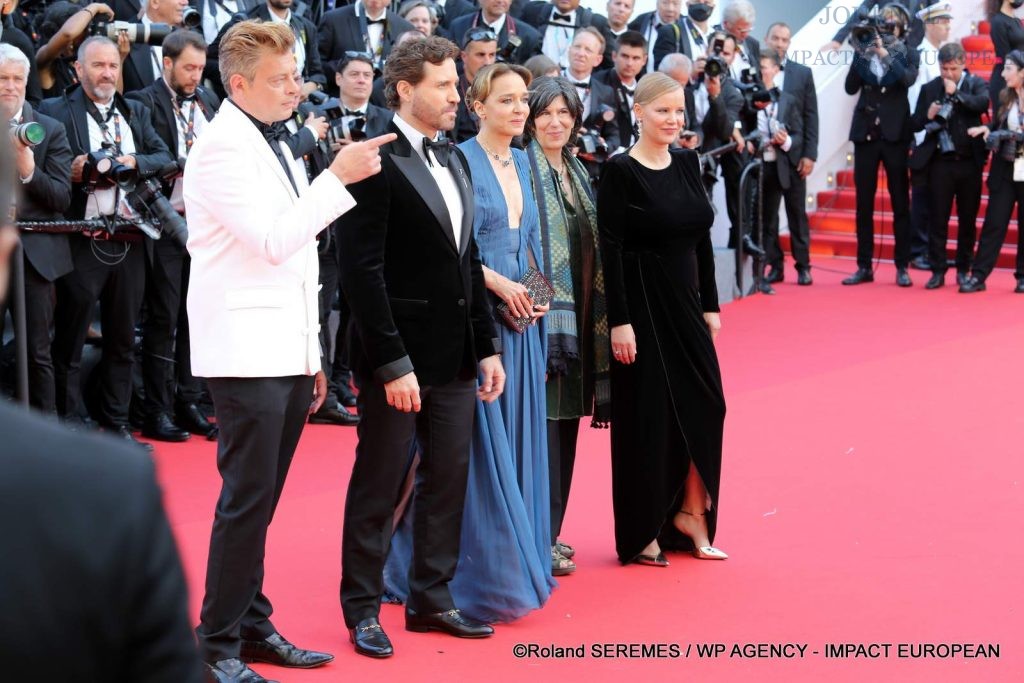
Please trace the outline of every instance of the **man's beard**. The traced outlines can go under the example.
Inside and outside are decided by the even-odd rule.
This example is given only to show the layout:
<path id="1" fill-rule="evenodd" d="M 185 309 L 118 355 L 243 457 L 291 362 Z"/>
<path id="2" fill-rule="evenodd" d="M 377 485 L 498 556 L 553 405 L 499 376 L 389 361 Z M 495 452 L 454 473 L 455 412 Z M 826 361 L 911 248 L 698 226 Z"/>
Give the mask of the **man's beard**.
<path id="1" fill-rule="evenodd" d="M 446 116 L 444 111 L 431 109 L 414 98 L 412 104 L 412 115 L 420 121 L 434 129 L 441 131 L 446 131 L 451 130 L 454 126 L 455 121 L 453 116 Z"/>

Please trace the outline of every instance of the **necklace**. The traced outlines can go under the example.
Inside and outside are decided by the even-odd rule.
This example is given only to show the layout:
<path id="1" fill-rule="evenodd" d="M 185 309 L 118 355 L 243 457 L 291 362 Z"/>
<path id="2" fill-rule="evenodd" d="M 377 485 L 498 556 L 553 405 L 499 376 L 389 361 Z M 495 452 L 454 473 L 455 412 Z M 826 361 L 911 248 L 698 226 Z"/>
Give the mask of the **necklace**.
<path id="1" fill-rule="evenodd" d="M 509 150 L 509 155 L 507 159 L 502 159 L 498 154 L 493 152 L 481 143 L 481 148 L 490 156 L 496 161 L 500 163 L 503 168 L 506 168 L 510 166 L 513 160 L 511 150 Z"/>

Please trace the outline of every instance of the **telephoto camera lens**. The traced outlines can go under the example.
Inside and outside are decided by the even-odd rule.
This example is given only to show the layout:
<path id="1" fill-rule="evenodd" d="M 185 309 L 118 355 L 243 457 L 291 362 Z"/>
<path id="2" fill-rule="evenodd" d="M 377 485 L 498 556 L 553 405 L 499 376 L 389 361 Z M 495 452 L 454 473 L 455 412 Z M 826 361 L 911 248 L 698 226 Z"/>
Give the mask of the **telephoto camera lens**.
<path id="1" fill-rule="evenodd" d="M 10 129 L 12 137 L 25 146 L 33 147 L 44 141 L 45 137 L 45 130 L 43 126 L 37 122 L 26 122 L 19 124 L 13 124 Z"/>

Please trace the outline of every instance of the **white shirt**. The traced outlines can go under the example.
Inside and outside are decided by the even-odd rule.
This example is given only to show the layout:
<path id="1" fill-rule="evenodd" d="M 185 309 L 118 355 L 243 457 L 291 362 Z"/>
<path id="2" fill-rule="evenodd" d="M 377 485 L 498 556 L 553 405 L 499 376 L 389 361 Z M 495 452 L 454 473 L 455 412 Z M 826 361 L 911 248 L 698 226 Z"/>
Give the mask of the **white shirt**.
<path id="1" fill-rule="evenodd" d="M 705 84 L 702 82 L 693 90 L 694 96 L 695 114 L 696 122 L 690 122 L 688 127 L 692 130 L 693 126 L 698 122 L 703 122 L 710 108 L 710 104 L 708 92 Z"/>
<path id="2" fill-rule="evenodd" d="M 774 80 L 774 84 L 778 89 L 781 93 L 784 89 L 785 75 L 785 68 L 789 60 L 785 60 L 781 62 L 781 63 L 779 72 L 775 75 Z"/>
<path id="3" fill-rule="evenodd" d="M 162 55 L 162 46 L 156 45 L 150 47 L 151 53 L 151 61 L 153 68 L 154 79 L 158 79 L 162 77 L 163 68 Z M 140 22 L 150 28 L 154 23 L 145 13 L 141 18 Z"/>
<path id="4" fill-rule="evenodd" d="M 502 14 L 495 22 L 486 24 L 493 29 L 496 35 L 500 35 L 500 34 L 506 23 L 506 14 Z"/>
<path id="5" fill-rule="evenodd" d="M 1007 112 L 1007 126 L 1010 131 L 1018 132 L 1022 129 L 1020 113 L 1017 102 L 1013 102 Z"/>
<path id="6" fill-rule="evenodd" d="M 545 27 L 542 49 L 542 53 L 550 58 L 563 69 L 568 68 L 568 50 L 575 33 L 576 23 L 576 10 L 569 12 L 569 21 L 554 21 L 555 14 L 561 14 L 555 7 L 551 15 L 553 22 Z"/>
<path id="7" fill-rule="evenodd" d="M 382 56 L 383 47 L 382 46 L 384 26 L 383 24 L 368 24 L 367 29 L 370 45 L 364 47 L 376 57 Z M 358 4 L 357 14 L 365 15 L 368 22 L 371 20 L 376 21 L 385 18 L 387 10 L 382 11 L 378 16 L 372 17 L 368 15 L 365 5 L 361 1 Z"/>
<path id="8" fill-rule="evenodd" d="M 732 63 L 730 69 L 732 76 L 735 80 L 739 80 L 743 72 L 753 64 L 748 57 L 742 41 L 737 42 L 735 55 Z"/>
<path id="9" fill-rule="evenodd" d="M 941 75 L 941 66 L 938 59 L 938 48 L 933 45 L 925 37 L 917 48 L 920 54 L 920 64 L 917 79 L 908 89 L 908 100 L 911 113 L 915 111 L 920 92 L 925 84 Z M 921 144 L 927 132 L 922 130 L 914 134 L 916 144 Z"/>
<path id="10" fill-rule="evenodd" d="M 180 111 L 181 117 L 177 114 L 176 94 L 164 78 L 163 81 L 172 97 L 172 109 L 177 127 L 177 158 L 187 158 L 189 149 L 186 144 L 188 122 L 192 117 L 193 123 L 193 141 L 197 139 L 208 122 L 198 102 L 198 95 L 191 101 L 184 104 Z M 172 206 L 180 213 L 184 213 L 183 188 L 183 177 L 179 177 L 175 181 L 170 199 Z"/>
<path id="11" fill-rule="evenodd" d="M 708 30 L 702 34 L 699 27 L 688 17 L 684 17 L 684 26 L 681 30 L 683 34 L 683 39 L 689 42 L 692 60 L 707 54 L 710 36 L 714 33 L 714 29 L 709 23 Z M 702 40 L 702 44 L 700 44 L 692 37 L 695 30 Z"/>
<path id="12" fill-rule="evenodd" d="M 213 43 L 220 31 L 230 20 L 233 15 L 239 11 L 238 0 L 206 0 L 202 22 L 202 29 L 204 38 L 208 44 Z M 220 6 L 222 3 L 227 11 Z"/>
<path id="13" fill-rule="evenodd" d="M 583 112 L 582 117 L 585 122 L 591 112 L 591 89 L 573 85 L 583 105 Z M 572 73 L 571 69 L 564 69 L 565 76 L 571 83 L 582 82 L 589 82 L 592 77 L 592 73 L 582 77 L 579 77 Z"/>
<path id="14" fill-rule="evenodd" d="M 773 137 L 775 130 L 778 130 L 777 113 L 777 103 L 772 103 L 757 113 L 758 130 L 761 134 L 763 140 L 769 140 Z M 784 152 L 788 152 L 792 145 L 792 137 L 787 135 L 786 141 L 779 147 L 770 144 L 764 148 L 763 157 L 765 161 L 775 161 L 777 158 L 777 149 L 781 149 Z"/>
<path id="15" fill-rule="evenodd" d="M 116 136 L 117 126 L 119 126 L 121 139 L 120 148 L 120 153 L 115 153 L 118 157 L 136 153 L 132 131 L 126 119 L 116 110 L 107 123 L 108 137 L 105 137 L 98 123 L 92 115 L 86 115 L 89 137 L 89 150 L 93 151 L 101 149 L 104 142 L 113 142 Z M 127 211 L 122 202 L 121 207 L 116 204 L 119 195 L 123 198 L 123 194 L 116 186 L 97 191 L 89 196 L 86 204 L 84 218 L 89 219 L 102 215 L 107 216 L 115 214 L 115 208 L 120 215 L 127 215 Z M 101 116 L 104 120 L 113 104 L 112 100 L 105 104 L 95 103 Z"/>
<path id="16" fill-rule="evenodd" d="M 432 151 L 429 156 L 424 155 L 423 142 L 425 136 L 396 113 L 393 119 L 395 124 L 410 143 L 413 151 L 426 165 L 428 170 L 438 186 L 449 214 L 451 222 L 455 244 L 461 246 L 463 209 L 461 197 L 451 172 L 448 168 L 438 163 Z"/>
<path id="17" fill-rule="evenodd" d="M 301 36 L 296 33 L 293 51 L 296 59 L 296 66 L 299 73 L 303 73 L 306 59 L 306 52 Z M 284 18 L 279 17 L 275 12 L 270 11 L 270 17 L 272 22 L 288 25 L 290 27 L 291 12 L 288 10 Z M 295 33 L 295 29 L 292 27 L 293 33 Z"/>
<path id="18" fill-rule="evenodd" d="M 650 25 L 646 37 L 648 41 L 649 50 L 647 68 L 648 71 L 652 72 L 657 70 L 657 66 L 655 63 L 654 52 L 654 48 L 657 37 L 658 30 L 661 26 L 666 25 L 661 19 L 656 10 L 655 11 Z"/>

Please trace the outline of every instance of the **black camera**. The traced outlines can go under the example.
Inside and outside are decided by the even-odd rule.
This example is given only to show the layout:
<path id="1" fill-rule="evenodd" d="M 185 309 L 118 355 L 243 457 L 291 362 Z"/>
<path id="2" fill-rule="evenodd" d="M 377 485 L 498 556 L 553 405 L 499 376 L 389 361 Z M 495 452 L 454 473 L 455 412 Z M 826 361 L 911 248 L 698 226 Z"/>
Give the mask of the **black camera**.
<path id="1" fill-rule="evenodd" d="M 197 30 L 201 32 L 202 17 L 199 11 L 192 7 L 189 6 L 184 9 L 182 16 L 182 27 L 192 30 Z"/>
<path id="2" fill-rule="evenodd" d="M 344 140 L 355 142 L 367 139 L 365 129 L 366 121 L 365 116 L 345 114 L 345 108 L 339 99 L 330 97 L 320 91 L 314 91 L 308 96 L 307 101 L 300 104 L 297 110 L 305 117 L 314 116 L 327 118 L 328 127 L 327 140 L 332 144 Z"/>
<path id="3" fill-rule="evenodd" d="M 515 35 L 510 35 L 507 42 L 503 48 L 497 52 L 496 59 L 497 62 L 508 63 L 514 63 L 514 53 L 519 48 L 522 43 L 522 39 Z"/>
<path id="4" fill-rule="evenodd" d="M 887 47 L 897 41 L 896 30 L 902 26 L 901 22 L 883 18 L 877 15 L 862 15 L 861 19 L 850 29 L 850 41 L 855 50 L 862 51 L 875 45 L 879 37 L 882 39 L 883 45 Z"/>
<path id="5" fill-rule="evenodd" d="M 954 143 L 948 129 L 949 121 L 953 113 L 954 103 L 953 99 L 947 96 L 940 104 L 939 110 L 931 121 L 925 124 L 924 129 L 927 133 L 932 133 L 936 134 L 937 138 L 938 147 L 941 154 L 953 154 L 956 152 Z"/>
<path id="6" fill-rule="evenodd" d="M 142 231 L 154 239 L 160 239 L 165 235 L 184 249 L 186 245 L 188 234 L 186 222 L 177 212 L 164 194 L 160 182 L 153 178 L 140 179 L 136 174 L 135 179 L 121 185 L 125 193 L 126 202 L 141 217 L 141 223 L 136 223 Z M 171 170 L 177 170 L 178 163 L 171 164 Z"/>
<path id="7" fill-rule="evenodd" d="M 720 77 L 721 75 L 729 72 L 729 68 L 727 63 L 724 58 L 716 55 L 708 57 L 704 69 L 703 76 L 710 78 Z"/>
<path id="8" fill-rule="evenodd" d="M 118 161 L 114 148 L 105 142 L 101 149 L 90 152 L 87 156 L 83 172 L 83 177 L 90 190 L 105 189 L 134 181 L 138 176 L 137 170 Z"/>
<path id="9" fill-rule="evenodd" d="M 578 149 L 577 156 L 584 160 L 599 163 L 607 162 L 609 150 L 607 146 L 597 133 L 584 129 L 580 129 L 574 145 Z"/>
<path id="10" fill-rule="evenodd" d="M 1020 145 L 1024 143 L 1024 131 L 997 130 L 990 132 L 986 139 L 985 143 L 987 149 L 997 155 L 1005 161 L 1013 162 L 1017 156 L 1017 150 Z"/>
<path id="11" fill-rule="evenodd" d="M 166 37 L 173 31 L 173 27 L 167 24 L 159 23 L 149 24 L 135 23 L 123 21 L 109 21 L 104 17 L 98 17 L 89 25 L 89 35 L 95 35 L 104 36 L 117 43 L 119 33 L 126 32 L 129 42 L 161 46 Z"/>
<path id="12" fill-rule="evenodd" d="M 37 122 L 24 122 L 19 124 L 12 122 L 10 126 L 10 130 L 11 136 L 22 144 L 29 147 L 33 147 L 44 141 L 45 137 L 45 130 L 42 125 Z"/>

